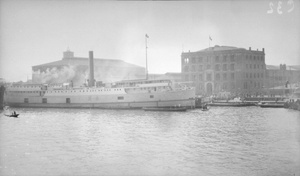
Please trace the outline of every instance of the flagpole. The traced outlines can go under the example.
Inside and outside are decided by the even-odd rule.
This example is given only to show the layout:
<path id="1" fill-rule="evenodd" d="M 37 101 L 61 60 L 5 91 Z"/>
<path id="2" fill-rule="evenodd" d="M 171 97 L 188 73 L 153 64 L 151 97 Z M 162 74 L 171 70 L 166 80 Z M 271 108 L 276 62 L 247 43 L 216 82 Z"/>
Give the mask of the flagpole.
<path id="1" fill-rule="evenodd" d="M 148 49 L 147 44 L 147 40 L 148 36 L 146 33 L 145 38 L 146 52 L 146 80 L 148 80 L 148 70 L 147 57 L 147 47 Z"/>

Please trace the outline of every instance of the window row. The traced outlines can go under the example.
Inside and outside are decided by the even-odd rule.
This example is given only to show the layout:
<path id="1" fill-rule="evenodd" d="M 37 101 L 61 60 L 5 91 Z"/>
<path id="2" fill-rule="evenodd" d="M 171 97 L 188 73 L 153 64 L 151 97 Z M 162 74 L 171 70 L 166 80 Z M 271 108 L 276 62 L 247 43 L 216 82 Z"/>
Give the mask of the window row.
<path id="1" fill-rule="evenodd" d="M 246 55 L 246 60 L 248 60 L 253 61 L 251 60 L 256 61 L 264 61 L 264 56 L 248 55 Z"/>
<path id="2" fill-rule="evenodd" d="M 249 81 L 251 82 L 244 82 L 243 87 L 245 89 L 260 89 L 264 88 L 264 87 L 263 83 L 259 82 L 255 82 Z"/>
<path id="3" fill-rule="evenodd" d="M 186 64 L 193 63 L 191 64 L 197 63 L 208 62 L 212 62 L 213 59 L 216 62 L 235 62 L 235 55 L 221 55 L 219 56 L 206 56 L 194 57 L 190 57 L 189 59 L 189 57 L 182 59 L 182 63 Z"/>
<path id="4" fill-rule="evenodd" d="M 263 69 L 266 67 L 263 65 L 255 64 L 251 65 L 253 64 L 245 64 L 246 68 L 247 69 Z"/>
<path id="5" fill-rule="evenodd" d="M 262 73 L 246 73 L 245 76 L 247 78 L 264 78 L 264 74 Z"/>
<path id="6" fill-rule="evenodd" d="M 234 80 L 235 78 L 235 73 L 231 73 L 229 74 L 225 73 L 221 74 L 220 73 L 216 73 L 215 76 L 215 80 L 227 80 L 229 79 Z M 185 75 L 185 81 L 204 81 L 204 74 L 200 74 L 198 75 L 194 75 L 188 76 L 190 75 Z M 206 74 L 206 81 L 212 81 L 212 75 L 213 74 L 210 73 Z"/>
<path id="7" fill-rule="evenodd" d="M 119 96 L 118 95 L 117 100 L 124 100 L 124 97 L 123 96 Z M 47 98 L 42 98 L 42 103 L 47 103 Z M 29 99 L 28 98 L 24 98 L 24 103 L 29 103 Z M 66 98 L 66 103 L 71 103 L 71 99 L 70 98 Z M 150 99 L 154 98 L 154 95 L 150 95 L 149 98 L 152 98 Z"/>
<path id="8" fill-rule="evenodd" d="M 216 64 L 214 68 L 214 70 L 219 71 L 220 71 L 222 67 L 223 72 L 224 71 L 230 70 L 233 71 L 235 70 L 235 64 L 231 64 L 229 65 L 225 64 L 221 65 L 220 64 Z M 186 66 L 184 67 L 183 72 L 191 72 L 204 71 L 204 66 L 202 65 L 197 66 L 195 65 L 190 66 L 192 67 Z M 211 67 L 212 66 L 208 64 L 208 66 L 207 64 L 205 70 L 212 69 Z"/>

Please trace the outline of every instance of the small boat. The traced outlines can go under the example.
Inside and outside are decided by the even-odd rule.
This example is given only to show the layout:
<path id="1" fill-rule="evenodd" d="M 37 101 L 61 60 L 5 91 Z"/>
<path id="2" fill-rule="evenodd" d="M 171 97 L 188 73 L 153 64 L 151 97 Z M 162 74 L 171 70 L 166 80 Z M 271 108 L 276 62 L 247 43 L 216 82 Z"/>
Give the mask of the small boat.
<path id="1" fill-rule="evenodd" d="M 273 103 L 261 103 L 263 104 L 258 104 L 258 106 L 260 106 L 262 108 L 284 108 L 284 104 L 278 103 L 277 104 Z"/>
<path id="2" fill-rule="evenodd" d="M 201 111 L 208 111 L 210 109 L 201 109 Z"/>
<path id="3" fill-rule="evenodd" d="M 5 115 L 5 116 L 18 118 L 19 114 L 12 114 L 10 115 Z"/>
<path id="4" fill-rule="evenodd" d="M 187 110 L 187 108 L 185 107 L 144 107 L 143 110 L 146 111 L 182 111 L 182 112 Z"/>
<path id="5" fill-rule="evenodd" d="M 256 105 L 259 106 L 262 108 L 284 108 L 284 106 L 285 102 L 283 101 L 263 101 L 265 102 L 260 102 Z"/>

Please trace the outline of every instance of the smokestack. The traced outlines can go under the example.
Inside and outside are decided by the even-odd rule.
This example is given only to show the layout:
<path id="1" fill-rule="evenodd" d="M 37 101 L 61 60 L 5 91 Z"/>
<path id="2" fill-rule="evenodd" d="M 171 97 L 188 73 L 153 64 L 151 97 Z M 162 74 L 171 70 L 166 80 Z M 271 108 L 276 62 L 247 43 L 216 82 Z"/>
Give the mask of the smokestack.
<path id="1" fill-rule="evenodd" d="M 89 51 L 89 80 L 88 85 L 89 87 L 93 87 L 94 85 L 94 64 L 93 51 Z"/>

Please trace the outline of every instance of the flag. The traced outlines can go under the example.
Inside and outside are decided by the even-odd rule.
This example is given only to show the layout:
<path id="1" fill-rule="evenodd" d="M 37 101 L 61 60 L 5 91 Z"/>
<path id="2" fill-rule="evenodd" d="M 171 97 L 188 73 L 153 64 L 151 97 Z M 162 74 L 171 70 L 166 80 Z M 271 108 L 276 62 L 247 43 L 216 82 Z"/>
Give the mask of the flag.
<path id="1" fill-rule="evenodd" d="M 146 34 L 145 37 L 148 38 L 150 37 Z"/>
<path id="2" fill-rule="evenodd" d="M 209 38 L 212 42 L 212 39 L 209 35 Z"/>

